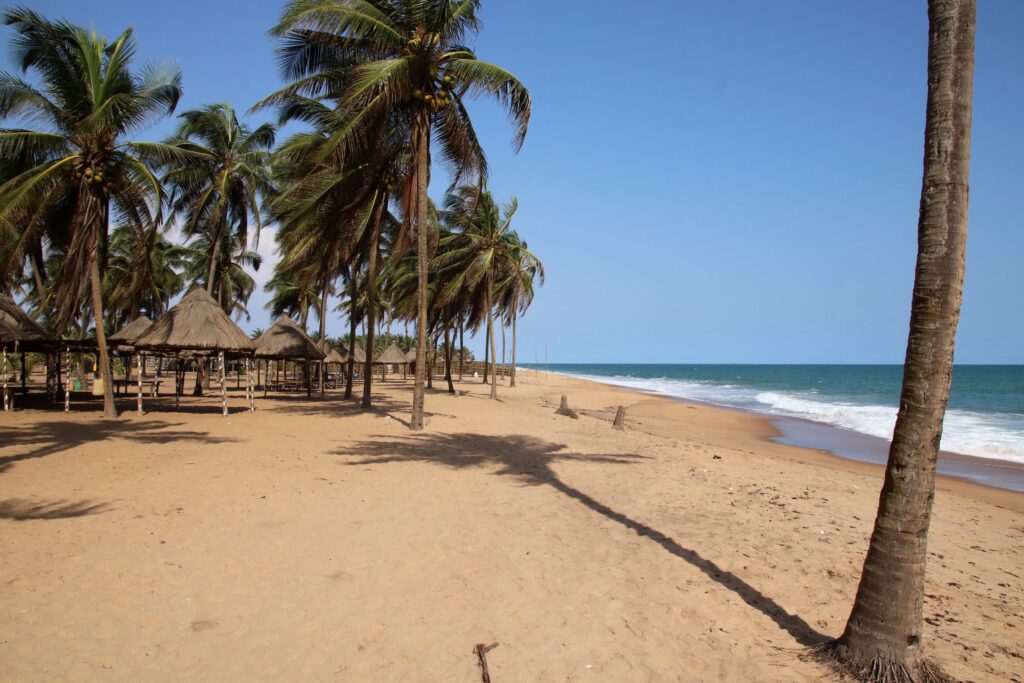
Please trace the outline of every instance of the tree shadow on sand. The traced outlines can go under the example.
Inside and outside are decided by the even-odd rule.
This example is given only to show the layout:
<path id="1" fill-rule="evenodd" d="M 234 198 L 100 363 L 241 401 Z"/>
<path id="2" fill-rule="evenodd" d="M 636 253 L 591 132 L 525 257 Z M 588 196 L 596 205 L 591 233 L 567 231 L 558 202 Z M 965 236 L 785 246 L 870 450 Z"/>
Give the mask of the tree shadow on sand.
<path id="1" fill-rule="evenodd" d="M 15 521 L 46 520 L 75 518 L 107 511 L 110 507 L 105 503 L 98 503 L 90 500 L 70 501 L 37 502 L 27 499 L 12 498 L 0 501 L 0 518 Z"/>
<path id="2" fill-rule="evenodd" d="M 344 456 L 364 456 L 346 464 L 355 465 L 412 462 L 433 463 L 459 469 L 479 467 L 497 467 L 495 475 L 513 477 L 529 486 L 548 486 L 613 521 L 656 543 L 672 555 L 685 561 L 768 617 L 803 646 L 817 646 L 828 638 L 814 629 L 800 617 L 791 613 L 742 579 L 668 536 L 613 509 L 561 480 L 551 467 L 555 463 L 569 461 L 610 464 L 633 464 L 646 457 L 635 455 L 597 454 L 578 454 L 567 451 L 567 446 L 524 435 L 497 436 L 474 434 L 434 434 L 398 438 L 383 436 L 335 453 Z"/>
<path id="3" fill-rule="evenodd" d="M 361 394 L 347 400 L 337 395 L 329 394 L 322 400 L 317 393 L 310 399 L 303 395 L 272 394 L 265 398 L 257 397 L 257 410 L 263 409 L 297 415 L 308 415 L 334 417 L 348 417 L 369 414 L 393 419 L 405 426 L 409 426 L 408 416 L 411 411 L 411 404 L 407 401 L 396 400 L 384 394 L 373 394 L 373 405 L 369 409 L 361 407 Z M 451 417 L 445 413 L 427 412 L 426 417 Z"/>
<path id="4" fill-rule="evenodd" d="M 155 420 L 125 421 L 112 420 L 99 420 L 87 422 L 67 421 L 42 421 L 22 427 L 5 427 L 2 441 L 0 441 L 0 472 L 6 470 L 11 463 L 44 457 L 65 451 L 87 443 L 120 439 L 145 444 L 165 444 L 180 441 L 189 441 L 208 444 L 227 443 L 236 439 L 214 436 L 205 432 L 167 429 L 181 425 Z"/>

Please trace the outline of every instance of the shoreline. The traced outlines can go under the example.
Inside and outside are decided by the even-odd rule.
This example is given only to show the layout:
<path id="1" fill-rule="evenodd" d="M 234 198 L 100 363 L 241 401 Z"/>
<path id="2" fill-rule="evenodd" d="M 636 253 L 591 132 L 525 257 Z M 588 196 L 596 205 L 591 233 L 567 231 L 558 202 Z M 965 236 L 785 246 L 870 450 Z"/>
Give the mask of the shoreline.
<path id="1" fill-rule="evenodd" d="M 761 444 L 775 447 L 770 450 L 771 454 L 802 462 L 812 462 L 826 468 L 875 477 L 881 480 L 884 476 L 885 463 L 862 460 L 841 455 L 828 448 L 794 443 L 784 440 L 784 431 L 775 423 L 783 421 L 802 423 L 833 432 L 846 432 L 865 439 L 878 438 L 801 418 L 775 417 L 743 409 L 676 397 L 645 390 L 554 371 L 546 371 L 563 379 L 621 391 L 651 400 L 663 401 L 684 406 L 695 406 L 707 411 L 718 411 L 743 417 L 760 426 L 756 428 Z M 1024 512 L 1024 492 L 1010 488 L 992 485 L 942 471 L 944 462 L 971 467 L 988 465 L 1011 470 L 1024 482 L 1024 465 L 942 451 L 940 455 L 940 470 L 936 476 L 936 488 L 966 496 L 1017 512 Z M 661 428 L 656 434 L 664 436 L 667 432 Z M 526 368 L 526 372 L 534 372 L 534 368 Z"/>
<path id="2" fill-rule="evenodd" d="M 552 370 L 538 370 L 562 377 L 685 404 L 699 405 L 710 409 L 738 413 L 765 422 L 769 428 L 768 442 L 820 453 L 844 463 L 869 466 L 872 472 L 884 473 L 890 440 L 807 418 L 763 413 L 747 409 L 674 396 L 653 391 Z M 1012 494 L 1024 500 L 1024 463 L 940 450 L 936 482 L 947 481 L 951 487 L 955 483 Z M 1024 510 L 1024 501 L 1015 505 L 1012 509 Z M 1014 497 L 998 496 L 1000 501 L 1013 501 Z M 863 472 L 860 467 L 850 467 L 850 471 Z M 536 368 L 519 368 L 533 373 Z"/>

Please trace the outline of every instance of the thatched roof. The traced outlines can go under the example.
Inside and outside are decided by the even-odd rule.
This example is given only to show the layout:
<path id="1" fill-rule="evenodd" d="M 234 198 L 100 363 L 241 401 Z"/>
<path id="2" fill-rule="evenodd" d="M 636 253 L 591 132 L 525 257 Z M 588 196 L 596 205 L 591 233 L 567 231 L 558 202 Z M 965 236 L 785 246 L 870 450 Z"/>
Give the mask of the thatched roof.
<path id="1" fill-rule="evenodd" d="M 134 340 L 133 344 L 136 348 L 168 351 L 189 350 L 205 350 L 244 353 L 255 351 L 255 344 L 230 318 L 213 299 L 203 289 L 193 289 L 181 301 L 155 322 L 147 332 Z"/>
<path id="2" fill-rule="evenodd" d="M 346 362 L 347 358 L 347 354 L 343 354 L 339 349 L 325 340 L 317 341 L 317 346 L 324 355 L 324 363 L 329 364 L 342 364 Z"/>
<path id="3" fill-rule="evenodd" d="M 364 350 L 361 346 L 357 344 L 354 349 L 353 354 L 354 361 L 357 363 L 365 363 L 366 359 L 366 354 Z"/>
<path id="4" fill-rule="evenodd" d="M 0 295 L 0 344 L 18 342 L 22 349 L 29 351 L 39 348 L 52 348 L 58 343 L 58 339 L 51 335 L 17 305 L 13 299 L 5 295 Z"/>
<path id="5" fill-rule="evenodd" d="M 412 363 L 416 361 L 417 356 L 417 352 L 415 347 L 412 348 L 405 354 L 406 362 Z"/>
<path id="6" fill-rule="evenodd" d="M 130 345 L 136 338 L 144 334 L 149 330 L 153 323 L 147 316 L 140 316 L 119 331 L 109 336 L 107 341 L 115 345 Z"/>
<path id="7" fill-rule="evenodd" d="M 388 348 L 384 350 L 381 354 L 375 361 L 376 363 L 389 364 L 398 364 L 405 365 L 408 361 L 404 352 L 400 349 L 396 343 L 392 343 Z"/>
<path id="8" fill-rule="evenodd" d="M 322 360 L 325 355 L 300 327 L 287 317 L 282 315 L 256 341 L 256 348 L 255 355 L 261 358 Z"/>

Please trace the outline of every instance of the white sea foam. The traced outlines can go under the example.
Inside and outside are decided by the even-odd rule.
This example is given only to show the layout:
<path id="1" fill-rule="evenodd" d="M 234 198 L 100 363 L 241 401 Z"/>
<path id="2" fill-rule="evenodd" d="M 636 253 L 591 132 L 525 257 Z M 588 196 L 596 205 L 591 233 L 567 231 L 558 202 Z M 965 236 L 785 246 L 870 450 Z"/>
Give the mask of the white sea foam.
<path id="1" fill-rule="evenodd" d="M 886 439 L 892 436 L 897 410 L 895 406 L 865 405 L 824 399 L 818 392 L 792 393 L 777 391 L 761 391 L 747 387 L 665 378 L 640 378 L 621 376 L 614 377 L 586 375 L 587 379 L 721 406 L 739 408 L 767 414 L 807 419 Z M 1021 415 L 995 413 L 985 414 L 959 410 L 947 410 L 941 448 L 957 453 L 1024 463 L 1024 419 Z"/>

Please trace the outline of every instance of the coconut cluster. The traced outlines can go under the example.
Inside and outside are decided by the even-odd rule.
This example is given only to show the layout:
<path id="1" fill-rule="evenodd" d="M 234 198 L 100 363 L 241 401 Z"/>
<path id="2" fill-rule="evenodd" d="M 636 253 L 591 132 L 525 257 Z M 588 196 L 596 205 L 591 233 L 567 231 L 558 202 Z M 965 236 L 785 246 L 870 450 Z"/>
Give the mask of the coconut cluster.
<path id="1" fill-rule="evenodd" d="M 436 112 L 453 104 L 454 100 L 454 96 L 452 89 L 456 82 L 452 76 L 446 75 L 430 90 L 424 90 L 417 88 L 412 91 L 412 98 L 423 101 L 431 111 Z"/>
<path id="2" fill-rule="evenodd" d="M 112 161 L 98 162 L 82 161 L 76 167 L 73 174 L 75 180 L 94 187 L 98 190 L 109 192 L 116 192 L 120 186 L 118 181 L 116 165 Z"/>

